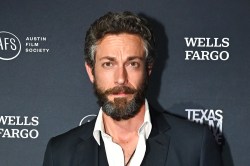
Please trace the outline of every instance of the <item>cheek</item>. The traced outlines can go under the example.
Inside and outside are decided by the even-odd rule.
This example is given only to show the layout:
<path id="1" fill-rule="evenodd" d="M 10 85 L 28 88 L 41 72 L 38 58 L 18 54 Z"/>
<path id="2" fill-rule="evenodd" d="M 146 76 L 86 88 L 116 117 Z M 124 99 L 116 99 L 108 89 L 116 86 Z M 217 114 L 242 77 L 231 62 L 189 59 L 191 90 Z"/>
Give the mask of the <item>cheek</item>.
<path id="1" fill-rule="evenodd" d="M 134 88 L 138 88 L 140 86 L 145 82 L 146 76 L 145 74 L 147 73 L 144 71 L 140 71 L 142 72 L 130 72 L 132 73 L 128 74 L 129 76 L 128 80 L 130 84 L 132 84 Z"/>
<path id="2" fill-rule="evenodd" d="M 99 72 L 95 71 L 94 79 L 96 83 L 98 86 L 99 87 L 103 89 L 107 89 L 111 87 L 109 86 L 112 86 L 112 74 L 110 73 Z"/>

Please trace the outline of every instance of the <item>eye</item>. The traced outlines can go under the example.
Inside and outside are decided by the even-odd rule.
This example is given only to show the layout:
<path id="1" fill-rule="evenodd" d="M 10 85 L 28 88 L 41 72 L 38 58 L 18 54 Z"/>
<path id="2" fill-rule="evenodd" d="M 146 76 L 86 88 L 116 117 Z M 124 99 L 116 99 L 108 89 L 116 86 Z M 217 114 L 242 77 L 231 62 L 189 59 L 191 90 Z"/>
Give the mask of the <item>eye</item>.
<path id="1" fill-rule="evenodd" d="M 111 62 L 105 62 L 101 65 L 105 68 L 109 68 L 113 66 L 113 63 Z"/>
<path id="2" fill-rule="evenodd" d="M 130 64 L 129 65 L 134 68 L 137 68 L 141 65 L 137 62 L 130 62 Z"/>

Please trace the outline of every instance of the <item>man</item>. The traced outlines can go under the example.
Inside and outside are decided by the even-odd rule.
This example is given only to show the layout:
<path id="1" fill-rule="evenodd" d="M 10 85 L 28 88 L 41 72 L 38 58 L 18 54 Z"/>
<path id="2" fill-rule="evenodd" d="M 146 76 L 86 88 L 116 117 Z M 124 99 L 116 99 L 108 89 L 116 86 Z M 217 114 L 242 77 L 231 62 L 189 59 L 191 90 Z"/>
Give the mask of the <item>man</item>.
<path id="1" fill-rule="evenodd" d="M 44 166 L 108 166 L 137 166 L 141 165 L 146 166 L 217 166 L 221 165 L 219 150 L 209 130 L 205 127 L 175 117 L 164 112 L 159 112 L 150 107 L 145 97 L 148 79 L 151 73 L 154 61 L 154 40 L 152 32 L 145 20 L 130 12 L 116 13 L 109 12 L 105 15 L 94 22 L 91 26 L 86 35 L 85 42 L 85 66 L 91 82 L 93 83 L 95 92 L 101 107 L 97 119 L 51 139 L 48 144 L 45 155 Z"/>

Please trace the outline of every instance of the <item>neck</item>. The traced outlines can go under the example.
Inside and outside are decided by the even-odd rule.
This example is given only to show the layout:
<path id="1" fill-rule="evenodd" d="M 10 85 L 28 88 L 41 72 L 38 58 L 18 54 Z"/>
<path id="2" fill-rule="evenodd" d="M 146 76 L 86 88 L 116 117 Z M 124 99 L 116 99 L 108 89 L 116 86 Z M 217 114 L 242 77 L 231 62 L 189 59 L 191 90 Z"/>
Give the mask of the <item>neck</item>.
<path id="1" fill-rule="evenodd" d="M 143 104 L 138 113 L 133 117 L 127 120 L 122 120 L 118 121 L 113 119 L 109 116 L 107 116 L 104 112 L 103 117 L 103 121 L 105 129 L 105 132 L 111 136 L 112 136 L 113 140 L 117 140 L 117 142 L 125 142 L 129 141 L 129 139 L 136 135 L 137 135 L 139 129 L 143 123 L 144 122 L 145 108 L 145 104 Z"/>

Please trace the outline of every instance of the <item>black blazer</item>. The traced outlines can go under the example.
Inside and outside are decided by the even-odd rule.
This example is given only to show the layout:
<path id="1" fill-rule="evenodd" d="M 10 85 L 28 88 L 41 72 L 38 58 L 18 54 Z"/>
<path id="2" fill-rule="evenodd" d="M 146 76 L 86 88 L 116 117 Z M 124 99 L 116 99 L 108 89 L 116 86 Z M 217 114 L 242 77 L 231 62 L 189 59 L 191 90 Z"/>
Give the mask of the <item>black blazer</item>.
<path id="1" fill-rule="evenodd" d="M 171 115 L 165 112 L 159 112 L 150 108 L 151 119 L 152 123 L 152 130 L 148 139 L 146 142 L 146 153 L 143 161 L 141 165 L 144 166 L 221 166 L 221 157 L 220 150 L 216 143 L 212 134 L 208 128 Z M 93 131 L 95 123 L 95 120 L 92 121 L 49 140 L 45 154 L 43 166 L 108 166 L 104 147 L 102 142 L 99 147 L 93 136 Z"/>

